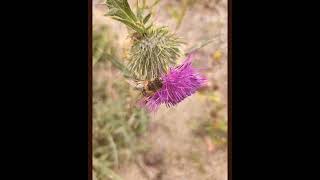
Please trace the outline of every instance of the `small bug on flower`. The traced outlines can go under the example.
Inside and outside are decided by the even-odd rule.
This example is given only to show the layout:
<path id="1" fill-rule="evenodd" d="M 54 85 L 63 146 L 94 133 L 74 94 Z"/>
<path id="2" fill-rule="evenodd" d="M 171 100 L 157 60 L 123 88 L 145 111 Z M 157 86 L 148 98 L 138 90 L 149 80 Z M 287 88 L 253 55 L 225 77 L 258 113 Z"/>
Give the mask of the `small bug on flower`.
<path id="1" fill-rule="evenodd" d="M 159 79 L 155 81 L 150 84 L 147 84 L 147 87 L 152 89 L 152 93 L 147 96 L 140 101 L 139 102 L 139 106 L 146 107 L 148 111 L 156 111 L 161 104 L 165 104 L 168 108 L 176 105 L 187 97 L 195 93 L 199 88 L 203 87 L 206 83 L 206 78 L 198 72 L 198 69 L 192 67 L 191 60 L 192 62 L 192 54 L 190 54 L 184 61 L 181 65 L 171 69 Z M 154 89 L 157 89 L 154 93 Z M 160 84 L 161 81 L 161 87 Z"/>
<path id="2" fill-rule="evenodd" d="M 152 96 L 152 95 L 160 89 L 161 89 L 163 84 L 162 83 L 161 79 L 159 78 L 154 79 L 156 80 L 150 81 L 145 81 L 143 91 L 142 89 L 142 94 L 146 97 Z"/>

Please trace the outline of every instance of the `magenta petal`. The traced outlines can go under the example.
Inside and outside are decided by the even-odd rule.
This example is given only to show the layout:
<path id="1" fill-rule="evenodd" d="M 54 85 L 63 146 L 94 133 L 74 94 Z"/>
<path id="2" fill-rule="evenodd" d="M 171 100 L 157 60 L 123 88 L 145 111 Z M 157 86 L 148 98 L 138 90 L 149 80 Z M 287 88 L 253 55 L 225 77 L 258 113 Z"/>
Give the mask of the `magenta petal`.
<path id="1" fill-rule="evenodd" d="M 204 86 L 206 82 L 206 78 L 200 74 L 199 75 L 198 69 L 193 68 L 191 63 L 193 56 L 191 53 L 185 60 L 182 64 L 177 67 L 170 69 L 168 73 L 162 77 L 163 85 L 161 89 L 159 90 L 152 96 L 147 99 L 144 106 L 146 107 L 148 111 L 156 111 L 161 104 L 165 104 L 168 108 L 174 106 L 183 100 L 187 97 L 195 93 L 200 87 Z"/>

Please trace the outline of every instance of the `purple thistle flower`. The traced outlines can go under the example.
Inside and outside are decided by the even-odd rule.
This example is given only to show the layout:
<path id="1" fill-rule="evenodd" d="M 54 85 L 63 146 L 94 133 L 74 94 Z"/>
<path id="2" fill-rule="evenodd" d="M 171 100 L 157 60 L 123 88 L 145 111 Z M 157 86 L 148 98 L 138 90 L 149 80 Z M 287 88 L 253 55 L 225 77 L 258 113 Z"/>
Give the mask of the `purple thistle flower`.
<path id="1" fill-rule="evenodd" d="M 205 77 L 199 74 L 198 69 L 192 68 L 192 62 L 193 54 L 190 54 L 184 61 L 181 65 L 174 68 L 170 68 L 169 72 L 161 77 L 162 81 L 162 88 L 160 89 L 151 96 L 146 99 L 139 102 L 142 106 L 146 107 L 149 112 L 156 111 L 161 104 L 165 104 L 168 108 L 174 106 L 183 100 L 187 97 L 193 94 L 201 87 L 205 85 L 206 79 Z"/>

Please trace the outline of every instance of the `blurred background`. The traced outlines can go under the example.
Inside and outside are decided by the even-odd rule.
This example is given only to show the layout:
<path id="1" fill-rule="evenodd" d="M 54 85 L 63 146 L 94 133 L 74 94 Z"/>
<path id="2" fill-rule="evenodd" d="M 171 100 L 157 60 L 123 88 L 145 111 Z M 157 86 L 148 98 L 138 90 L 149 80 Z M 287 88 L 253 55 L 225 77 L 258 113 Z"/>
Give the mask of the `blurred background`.
<path id="1" fill-rule="evenodd" d="M 125 58 L 126 52 L 129 47 L 129 39 L 126 27 L 122 24 L 113 20 L 109 17 L 104 16 L 108 10 L 103 1 L 93 0 L 93 7 L 93 143 L 93 180 L 227 180 L 227 47 L 227 0 L 146 0 L 148 5 L 156 4 L 152 9 L 153 14 L 151 18 L 159 25 L 166 25 L 186 42 L 182 49 L 187 50 L 207 40 L 213 39 L 213 42 L 203 47 L 197 51 L 193 63 L 196 68 L 204 68 L 204 73 L 208 79 L 208 85 L 173 108 L 167 108 L 163 106 L 155 113 L 150 114 L 135 106 L 139 96 L 139 92 L 133 90 L 125 80 L 121 73 L 111 62 L 110 55 L 120 60 Z M 134 10 L 136 1 L 129 0 L 130 5 Z M 183 57 L 179 59 L 181 63 Z"/>

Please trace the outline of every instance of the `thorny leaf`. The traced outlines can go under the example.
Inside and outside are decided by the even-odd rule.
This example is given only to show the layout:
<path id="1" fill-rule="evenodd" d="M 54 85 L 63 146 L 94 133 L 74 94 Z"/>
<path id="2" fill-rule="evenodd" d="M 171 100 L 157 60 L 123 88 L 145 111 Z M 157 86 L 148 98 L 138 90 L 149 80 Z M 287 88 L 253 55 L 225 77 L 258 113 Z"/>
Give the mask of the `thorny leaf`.
<path id="1" fill-rule="evenodd" d="M 151 13 L 150 13 L 143 19 L 143 23 L 146 24 L 150 18 L 151 17 Z"/>

